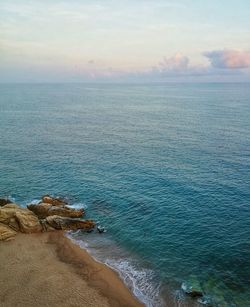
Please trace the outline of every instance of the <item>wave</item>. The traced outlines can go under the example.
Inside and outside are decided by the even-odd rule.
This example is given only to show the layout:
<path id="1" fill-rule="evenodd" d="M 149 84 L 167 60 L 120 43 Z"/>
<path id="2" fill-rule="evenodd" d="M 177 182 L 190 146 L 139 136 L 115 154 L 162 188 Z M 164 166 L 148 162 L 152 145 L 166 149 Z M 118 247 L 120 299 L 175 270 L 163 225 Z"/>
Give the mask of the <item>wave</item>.
<path id="1" fill-rule="evenodd" d="M 70 208 L 80 209 L 82 208 L 86 210 L 87 209 L 87 205 L 85 203 L 81 202 L 77 202 L 77 203 L 68 204 L 67 206 L 72 207 Z M 37 204 L 42 201 L 40 200 L 42 199 L 33 199 L 28 201 L 27 200 L 24 202 L 19 203 L 23 206 L 26 206 L 30 204 Z M 15 198 L 14 198 L 10 196 L 11 197 L 7 197 L 12 201 L 15 202 Z"/>
<path id="2" fill-rule="evenodd" d="M 82 208 L 86 210 L 88 207 L 85 203 L 80 202 L 78 203 L 69 204 L 68 206 L 75 209 L 81 209 Z"/>
<path id="3" fill-rule="evenodd" d="M 163 302 L 160 296 L 160 284 L 157 286 L 154 285 L 153 282 L 155 275 L 153 271 L 149 269 L 145 269 L 141 270 L 137 268 L 128 260 L 116 260 L 108 259 L 104 263 L 119 273 L 119 275 L 124 282 L 131 290 L 138 299 L 148 307 L 163 306 Z"/>

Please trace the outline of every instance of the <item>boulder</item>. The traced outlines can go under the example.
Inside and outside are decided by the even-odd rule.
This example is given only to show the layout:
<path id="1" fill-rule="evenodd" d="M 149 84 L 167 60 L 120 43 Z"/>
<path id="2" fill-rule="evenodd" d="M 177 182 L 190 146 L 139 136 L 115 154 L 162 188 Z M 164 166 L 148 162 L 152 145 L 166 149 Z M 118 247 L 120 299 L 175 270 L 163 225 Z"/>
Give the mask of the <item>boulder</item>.
<path id="1" fill-rule="evenodd" d="M 84 209 L 78 209 L 70 208 L 66 206 L 63 207 L 53 206 L 49 209 L 49 215 L 57 215 L 65 217 L 78 218 L 83 216 L 84 214 Z"/>
<path id="2" fill-rule="evenodd" d="M 21 230 L 19 231 L 26 233 L 38 232 L 42 230 L 38 217 L 31 211 L 27 209 L 19 207 L 18 205 L 14 204 L 8 204 L 0 208 L 0 222 L 8 226 L 15 231 Z"/>
<path id="3" fill-rule="evenodd" d="M 67 205 L 67 202 L 66 202 L 60 198 L 56 197 L 58 198 L 54 198 L 48 195 L 46 195 L 42 197 L 42 203 L 52 204 L 54 206 L 63 206 Z"/>
<path id="4" fill-rule="evenodd" d="M 42 219 L 47 217 L 48 215 L 49 217 L 49 209 L 53 206 L 50 204 L 45 203 L 41 203 L 36 205 L 34 204 L 27 205 L 27 208 L 33 212 L 37 217 L 38 215 L 38 218 Z"/>
<path id="5" fill-rule="evenodd" d="M 202 297 L 203 295 L 203 291 L 200 284 L 199 280 L 194 276 L 190 276 L 190 278 L 185 282 L 183 282 L 181 287 L 184 292 L 189 295 L 193 297 Z"/>
<path id="6" fill-rule="evenodd" d="M 55 231 L 56 229 L 52 227 L 52 226 L 47 223 L 46 219 L 40 219 L 40 223 L 42 227 L 42 232 Z"/>
<path id="7" fill-rule="evenodd" d="M 64 217 L 77 218 L 82 217 L 84 214 L 84 209 L 78 209 L 70 208 L 66 206 L 55 206 L 51 204 L 45 203 L 41 203 L 37 205 L 31 204 L 26 207 L 33 212 L 39 217 L 37 218 L 43 219 L 47 217 L 47 216 L 51 216 L 56 215 Z"/>
<path id="8" fill-rule="evenodd" d="M 13 202 L 6 198 L 0 198 L 0 206 L 6 206 L 4 205 L 9 204 Z"/>
<path id="9" fill-rule="evenodd" d="M 95 222 L 91 220 L 83 220 L 70 218 L 58 216 L 54 215 L 55 216 L 48 216 L 46 219 L 46 224 L 47 224 L 53 228 L 55 229 L 62 230 L 73 230 L 80 229 L 89 230 L 94 228 L 95 226 Z"/>
<path id="10" fill-rule="evenodd" d="M 42 231 L 42 227 L 37 216 L 31 211 L 27 209 L 22 209 L 24 210 L 17 210 L 15 214 L 15 217 L 19 225 L 20 231 L 24 233 L 31 233 L 40 232 Z"/>
<path id="11" fill-rule="evenodd" d="M 5 225 L 1 223 L 0 224 L 0 241 L 7 241 L 13 239 L 16 234 L 16 231 L 15 231 L 6 225 Z"/>
<path id="12" fill-rule="evenodd" d="M 214 306 L 214 302 L 213 304 L 211 297 L 207 296 L 202 296 L 204 297 L 200 297 L 197 301 L 200 305 L 205 305 L 207 307 L 212 307 Z"/>
<path id="13" fill-rule="evenodd" d="M 15 218 L 15 212 L 18 210 L 22 210 L 22 208 L 15 204 L 8 204 L 0 208 L 0 222 L 1 222 L 8 225 L 11 219 Z"/>

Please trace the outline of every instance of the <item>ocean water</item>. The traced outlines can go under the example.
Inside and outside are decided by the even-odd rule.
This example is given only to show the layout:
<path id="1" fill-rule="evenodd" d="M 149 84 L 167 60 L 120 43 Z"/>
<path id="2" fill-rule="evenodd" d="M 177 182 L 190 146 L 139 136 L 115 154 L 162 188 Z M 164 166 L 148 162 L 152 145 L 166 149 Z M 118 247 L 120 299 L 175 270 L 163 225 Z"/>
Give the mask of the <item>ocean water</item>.
<path id="1" fill-rule="evenodd" d="M 105 263 L 115 269 L 138 298 L 148 306 L 199 306 L 197 300 L 190 299 L 181 290 L 181 283 L 193 277 L 200 282 L 204 291 L 213 301 L 213 306 L 250 306 L 250 120 L 250 84 L 211 84 L 204 84 L 41 84 L 0 85 L 0 196 L 10 196 L 23 205 L 40 198 L 44 194 L 61 195 L 69 198 L 74 207 L 87 206 L 87 218 L 93 218 L 106 228 L 107 232 L 103 234 L 75 232 L 67 234 L 79 245 L 88 249 L 96 259 Z"/>

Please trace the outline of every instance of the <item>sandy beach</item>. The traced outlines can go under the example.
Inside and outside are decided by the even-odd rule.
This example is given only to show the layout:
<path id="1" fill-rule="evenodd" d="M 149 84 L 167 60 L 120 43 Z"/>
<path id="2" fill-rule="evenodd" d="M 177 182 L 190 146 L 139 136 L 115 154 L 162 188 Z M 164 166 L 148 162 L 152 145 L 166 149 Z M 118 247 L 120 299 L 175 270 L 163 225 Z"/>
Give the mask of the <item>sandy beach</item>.
<path id="1" fill-rule="evenodd" d="M 76 246 L 59 231 L 54 233 L 24 234 L 18 234 L 15 239 L 8 242 L 0 243 L 0 270 L 1 274 L 0 283 L 0 305 L 3 307 L 10 307 L 17 306 L 21 307 L 38 306 L 75 306 L 93 306 L 97 307 L 116 306 L 136 307 L 143 306 L 132 294 L 123 283 L 118 274 L 106 266 L 97 262 L 85 251 Z"/>

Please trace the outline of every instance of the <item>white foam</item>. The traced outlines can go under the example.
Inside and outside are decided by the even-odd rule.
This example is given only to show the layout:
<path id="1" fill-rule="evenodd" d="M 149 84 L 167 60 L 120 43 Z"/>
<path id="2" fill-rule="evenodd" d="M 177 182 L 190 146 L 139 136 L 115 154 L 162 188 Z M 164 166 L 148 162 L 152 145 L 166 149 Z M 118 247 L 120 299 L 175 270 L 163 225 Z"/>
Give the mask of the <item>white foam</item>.
<path id="1" fill-rule="evenodd" d="M 183 291 L 181 290 L 177 290 L 173 293 L 174 299 L 174 305 L 177 307 L 187 307 L 188 305 L 188 304 L 185 300 L 185 296 Z"/>
<path id="2" fill-rule="evenodd" d="M 75 209 L 81 209 L 82 208 L 86 210 L 87 209 L 87 205 L 83 203 L 79 202 L 80 203 L 74 203 L 69 205 L 69 207 L 71 207 Z"/>
<path id="3" fill-rule="evenodd" d="M 10 196 L 8 196 L 8 199 L 14 203 L 15 203 L 16 199 L 14 197 Z"/>
<path id="4" fill-rule="evenodd" d="M 30 200 L 26 201 L 28 200 L 18 203 L 22 206 L 20 207 L 28 207 L 26 206 L 32 204 L 36 205 L 42 200 L 38 199 L 32 199 L 34 200 Z"/>
<path id="5" fill-rule="evenodd" d="M 38 205 L 37 204 L 42 200 L 38 199 L 35 199 L 31 200 L 31 202 L 27 203 L 27 205 L 30 204 Z"/>
<path id="6" fill-rule="evenodd" d="M 16 202 L 16 200 L 13 196 L 9 195 L 2 195 L 1 197 L 4 199 L 9 200 L 14 203 Z"/>
<path id="7" fill-rule="evenodd" d="M 107 265 L 118 272 L 121 278 L 124 282 L 132 291 L 136 297 L 148 307 L 159 307 L 163 305 L 162 300 L 160 296 L 160 285 L 155 286 L 153 280 L 155 276 L 153 271 L 149 269 L 139 269 L 134 265 L 132 265 L 132 261 L 128 260 L 122 260 L 124 259 L 116 260 L 109 259 L 105 261 L 106 266 Z"/>
<path id="8" fill-rule="evenodd" d="M 81 202 L 77 203 L 74 203 L 67 206 L 74 208 L 75 209 L 80 209 L 82 208 L 86 210 L 87 209 L 87 205 Z M 34 199 L 32 200 L 27 202 L 27 201 L 23 204 L 26 206 L 30 204 L 32 204 L 36 205 L 40 203 L 41 201 L 41 199 Z M 9 199 L 13 201 L 13 198 L 9 198 Z"/>
<path id="9" fill-rule="evenodd" d="M 86 249 L 89 253 L 88 247 L 88 243 L 84 242 L 81 240 L 74 239 L 72 236 L 72 233 L 76 234 L 80 232 L 82 230 L 76 230 L 78 231 L 71 230 L 73 231 L 69 231 L 65 232 L 65 236 L 70 239 L 73 243 L 77 245 L 83 249 Z"/>

